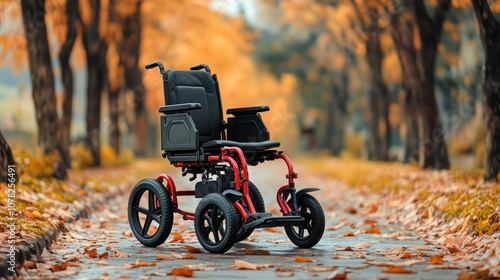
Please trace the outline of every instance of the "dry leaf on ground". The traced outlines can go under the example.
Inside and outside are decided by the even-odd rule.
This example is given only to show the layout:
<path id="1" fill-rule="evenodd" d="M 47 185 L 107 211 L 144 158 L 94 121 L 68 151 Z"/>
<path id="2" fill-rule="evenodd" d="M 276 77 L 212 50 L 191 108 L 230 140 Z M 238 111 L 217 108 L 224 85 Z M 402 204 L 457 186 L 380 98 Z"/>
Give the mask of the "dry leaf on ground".
<path id="1" fill-rule="evenodd" d="M 176 267 L 172 269 L 170 273 L 168 273 L 168 275 L 179 276 L 189 277 L 193 277 L 194 273 L 193 270 L 186 266 L 182 266 L 184 267 Z"/>
<path id="2" fill-rule="evenodd" d="M 305 263 L 306 262 L 316 262 L 316 260 L 311 259 L 298 255 L 296 255 L 295 258 L 297 262 Z"/>
<path id="3" fill-rule="evenodd" d="M 387 273 L 402 274 L 410 274 L 414 273 L 414 272 L 405 268 L 401 266 L 390 266 L 381 272 Z"/>

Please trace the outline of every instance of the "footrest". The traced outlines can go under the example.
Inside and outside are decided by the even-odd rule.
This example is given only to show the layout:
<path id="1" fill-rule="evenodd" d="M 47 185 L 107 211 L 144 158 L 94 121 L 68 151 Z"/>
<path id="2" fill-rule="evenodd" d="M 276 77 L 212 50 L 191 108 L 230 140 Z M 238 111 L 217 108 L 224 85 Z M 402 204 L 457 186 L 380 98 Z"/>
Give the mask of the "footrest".
<path id="1" fill-rule="evenodd" d="M 300 216 L 273 216 L 268 213 L 256 213 L 259 215 L 253 214 L 259 217 L 257 219 L 253 220 L 244 224 L 244 229 L 249 230 L 258 228 L 262 228 L 275 227 L 283 226 L 304 221 L 304 218 Z"/>

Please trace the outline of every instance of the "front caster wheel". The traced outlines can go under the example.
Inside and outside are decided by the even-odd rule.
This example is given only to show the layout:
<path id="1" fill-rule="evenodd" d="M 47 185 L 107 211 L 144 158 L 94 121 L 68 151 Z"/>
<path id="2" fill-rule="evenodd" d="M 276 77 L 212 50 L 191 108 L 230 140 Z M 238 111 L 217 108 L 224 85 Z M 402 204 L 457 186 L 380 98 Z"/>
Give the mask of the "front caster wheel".
<path id="1" fill-rule="evenodd" d="M 230 249 L 233 245 L 235 243 L 239 227 L 239 217 L 234 206 L 232 204 L 226 197 L 218 193 L 210 193 L 201 200 L 195 212 L 194 226 L 197 237 L 201 245 L 208 251 L 212 253 L 224 253 Z"/>
<path id="2" fill-rule="evenodd" d="M 171 198 L 166 189 L 161 183 L 153 179 L 143 179 L 134 187 L 130 195 L 128 205 L 128 213 L 129 223 L 132 231 L 137 240 L 144 245 L 150 247 L 155 247 L 164 243 L 170 233 L 173 222 L 173 206 Z"/>
<path id="3" fill-rule="evenodd" d="M 303 194 L 298 202 L 298 209 L 299 215 L 305 219 L 304 222 L 285 226 L 286 233 L 290 240 L 297 246 L 301 248 L 310 248 L 316 245 L 322 237 L 325 227 L 325 218 L 323 210 L 319 202 L 312 196 L 308 194 Z"/>

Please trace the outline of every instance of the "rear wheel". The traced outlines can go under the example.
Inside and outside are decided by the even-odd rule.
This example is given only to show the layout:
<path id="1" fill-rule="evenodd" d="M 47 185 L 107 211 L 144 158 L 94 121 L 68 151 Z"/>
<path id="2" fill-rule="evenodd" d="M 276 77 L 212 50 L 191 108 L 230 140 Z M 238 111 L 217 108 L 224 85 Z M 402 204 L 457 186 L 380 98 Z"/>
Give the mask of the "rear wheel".
<path id="1" fill-rule="evenodd" d="M 238 219 L 239 217 L 234 206 L 226 197 L 218 193 L 210 193 L 201 200 L 195 212 L 194 226 L 197 237 L 201 245 L 208 251 L 212 253 L 224 253 L 232 247 L 235 241 L 238 231 Z"/>
<path id="2" fill-rule="evenodd" d="M 153 179 L 143 179 L 134 187 L 130 195 L 128 205 L 128 212 L 129 224 L 134 235 L 139 242 L 146 246 L 153 247 L 163 244 L 170 234 L 173 222 L 173 206 L 171 198 L 166 189 L 161 183 Z"/>
<path id="3" fill-rule="evenodd" d="M 249 195 L 251 199 L 255 209 L 258 214 L 260 212 L 263 213 L 265 212 L 265 207 L 264 200 L 261 193 L 257 187 L 256 185 L 249 181 L 248 183 L 249 191 Z M 236 237 L 236 242 L 240 242 L 244 240 L 250 236 L 253 232 L 254 231 L 253 229 L 245 231 L 243 227 L 243 221 L 241 216 L 240 219 L 240 227 L 237 238 Z M 246 204 L 245 207 L 246 209 Z"/>
<path id="4" fill-rule="evenodd" d="M 312 196 L 308 194 L 303 194 L 298 202 L 298 214 L 305 219 L 303 222 L 285 226 L 286 233 L 290 240 L 297 246 L 301 248 L 310 248 L 316 245 L 321 240 L 325 227 L 325 218 L 323 210 L 319 202 Z"/>

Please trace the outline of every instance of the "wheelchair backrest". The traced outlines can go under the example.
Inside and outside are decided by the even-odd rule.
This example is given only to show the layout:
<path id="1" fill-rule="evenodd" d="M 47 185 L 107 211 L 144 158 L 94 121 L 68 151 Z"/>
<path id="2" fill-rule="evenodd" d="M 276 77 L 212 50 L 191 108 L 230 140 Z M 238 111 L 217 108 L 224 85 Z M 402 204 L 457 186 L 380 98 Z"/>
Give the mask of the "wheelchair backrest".
<path id="1" fill-rule="evenodd" d="M 180 70 L 167 70 L 164 76 L 164 96 L 166 105 L 172 105 L 186 103 L 200 103 L 203 108 L 191 111 L 189 111 L 199 133 L 199 145 L 214 140 L 220 140 L 222 131 L 222 109 L 219 91 L 218 92 L 216 77 L 212 77 L 209 73 L 204 71 Z"/>

